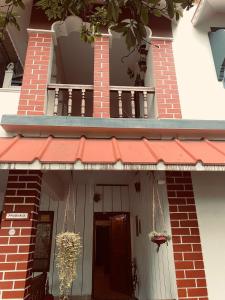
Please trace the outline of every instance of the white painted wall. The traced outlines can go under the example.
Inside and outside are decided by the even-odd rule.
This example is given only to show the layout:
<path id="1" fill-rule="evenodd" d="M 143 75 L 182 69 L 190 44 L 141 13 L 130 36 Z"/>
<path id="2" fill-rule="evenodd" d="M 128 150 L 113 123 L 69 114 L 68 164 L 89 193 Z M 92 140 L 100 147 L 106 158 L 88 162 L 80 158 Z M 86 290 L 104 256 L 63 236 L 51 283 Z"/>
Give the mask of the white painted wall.
<path id="1" fill-rule="evenodd" d="M 18 108 L 19 99 L 20 93 L 20 88 L 13 87 L 8 89 L 1 88 L 0 91 L 0 121 L 3 114 L 17 114 Z M 1 126 L 0 128 L 0 137 L 8 136 L 7 135 L 7 134 Z"/>
<path id="2" fill-rule="evenodd" d="M 225 265 L 225 257 L 224 253 L 225 245 L 224 233 L 225 223 L 225 174 L 218 172 L 194 173 L 193 171 L 192 175 L 194 191 L 200 228 L 200 232 L 206 273 L 206 277 L 208 286 L 209 299 L 216 300 L 220 300 L 225 298 L 225 287 L 224 283 Z"/>
<path id="3" fill-rule="evenodd" d="M 222 82 L 218 82 L 215 69 L 208 36 L 211 27 L 225 27 L 225 14 L 216 14 L 211 18 L 204 21 L 206 22 L 194 27 L 191 22 L 191 21 L 195 8 L 193 8 L 188 12 L 184 12 L 184 17 L 179 21 L 178 25 L 173 25 L 173 29 L 174 39 L 173 46 L 176 69 L 180 99 L 183 119 L 207 119 L 224 120 L 225 116 L 225 89 L 223 86 Z"/>

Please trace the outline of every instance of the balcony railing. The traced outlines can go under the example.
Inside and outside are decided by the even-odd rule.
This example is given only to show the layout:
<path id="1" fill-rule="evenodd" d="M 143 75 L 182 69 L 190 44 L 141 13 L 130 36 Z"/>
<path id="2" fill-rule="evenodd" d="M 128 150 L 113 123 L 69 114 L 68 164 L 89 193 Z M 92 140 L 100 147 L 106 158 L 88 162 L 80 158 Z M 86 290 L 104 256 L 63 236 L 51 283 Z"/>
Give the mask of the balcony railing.
<path id="1" fill-rule="evenodd" d="M 52 115 L 91 117 L 93 114 L 93 85 L 81 85 L 59 84 L 48 84 L 48 101 L 47 114 Z M 155 89 L 152 87 L 144 87 L 114 86 L 110 86 L 110 116 L 114 118 L 149 118 L 154 116 L 154 99 Z"/>
<path id="2" fill-rule="evenodd" d="M 88 116 L 87 107 L 90 109 L 92 105 L 93 99 L 93 85 L 81 85 L 59 84 L 48 84 L 48 114 L 59 115 L 64 115 L 68 116 L 77 115 L 83 117 Z M 91 96 L 90 93 L 88 93 L 91 92 Z M 88 101 L 88 103 L 85 102 Z"/>

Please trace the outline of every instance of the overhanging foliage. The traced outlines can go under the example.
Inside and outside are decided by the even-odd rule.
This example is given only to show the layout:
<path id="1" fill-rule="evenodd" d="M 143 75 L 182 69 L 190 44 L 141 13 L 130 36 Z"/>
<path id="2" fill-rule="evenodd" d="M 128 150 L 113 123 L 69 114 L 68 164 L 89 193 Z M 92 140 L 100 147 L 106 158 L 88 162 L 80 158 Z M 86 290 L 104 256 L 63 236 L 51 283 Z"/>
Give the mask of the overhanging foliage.
<path id="1" fill-rule="evenodd" d="M 148 25 L 152 14 L 159 17 L 163 15 L 167 15 L 172 19 L 174 18 L 178 20 L 182 14 L 183 9 L 188 9 L 193 6 L 194 0 L 39 0 L 36 5 L 45 12 L 49 20 L 55 21 L 58 20 L 64 20 L 69 16 L 73 15 L 82 18 L 83 24 L 81 31 L 81 37 L 84 41 L 93 42 L 95 36 L 100 34 L 102 28 L 110 28 L 115 31 L 120 33 L 125 37 L 128 49 L 138 46 L 147 36 L 146 26 Z M 16 16 L 13 11 L 15 7 L 19 7 L 24 8 L 24 4 L 22 0 L 5 0 L 4 4 L 0 5 L 0 26 L 1 34 L 0 38 L 2 38 L 5 29 L 8 24 L 12 24 L 19 28 Z"/>

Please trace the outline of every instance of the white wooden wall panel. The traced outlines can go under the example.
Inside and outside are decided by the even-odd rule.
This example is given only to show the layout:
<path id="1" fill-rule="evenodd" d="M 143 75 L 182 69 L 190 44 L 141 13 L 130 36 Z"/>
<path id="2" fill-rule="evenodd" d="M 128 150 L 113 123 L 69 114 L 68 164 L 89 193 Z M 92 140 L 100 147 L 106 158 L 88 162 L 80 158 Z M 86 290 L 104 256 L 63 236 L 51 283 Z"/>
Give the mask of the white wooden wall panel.
<path id="1" fill-rule="evenodd" d="M 172 246 L 170 242 L 168 247 L 162 244 L 158 253 L 156 252 L 157 246 L 149 241 L 148 234 L 152 229 L 152 183 L 151 176 L 143 173 L 141 173 L 139 179 L 141 183 L 141 192 L 137 194 L 132 183 L 130 186 L 131 194 L 131 212 L 132 228 L 133 232 L 132 236 L 133 256 L 136 258 L 138 271 L 139 288 L 137 291 L 137 295 L 138 299 L 175 299 L 176 297 L 175 274 L 173 265 Z M 169 217 L 167 203 L 166 186 L 159 186 L 161 202 L 162 203 L 165 221 L 165 225 L 163 229 L 170 232 Z M 135 221 L 135 217 L 137 215 L 141 222 L 142 232 L 137 238 L 136 234 Z M 157 224 L 159 219 L 157 217 Z M 160 227 L 162 222 L 159 223 Z"/>
<path id="2" fill-rule="evenodd" d="M 94 212 L 118 212 L 122 211 L 126 212 L 130 212 L 131 230 L 132 256 L 136 258 L 138 267 L 139 288 L 137 292 L 139 300 L 154 299 L 166 299 L 175 298 L 176 294 L 175 290 L 173 262 L 171 245 L 167 247 L 163 245 L 158 254 L 156 251 L 156 246 L 148 241 L 148 234 L 152 229 L 152 184 L 149 175 L 143 173 L 134 178 L 133 182 L 130 182 L 129 186 L 122 185 L 118 185 L 113 186 L 113 179 L 111 184 L 96 185 L 93 183 L 85 183 L 85 179 L 78 183 L 74 183 L 74 192 L 69 204 L 70 209 L 69 214 L 68 230 L 72 230 L 80 233 L 83 243 L 83 248 L 81 257 L 78 264 L 78 278 L 74 283 L 71 290 L 73 295 L 91 295 L 92 289 L 92 262 L 93 240 L 93 218 Z M 65 207 L 65 201 L 55 201 L 43 193 L 41 201 L 41 209 L 45 210 L 49 209 L 54 211 L 54 224 L 51 263 L 50 274 L 49 272 L 50 289 L 56 297 L 58 294 L 58 285 L 57 272 L 55 264 L 55 238 L 57 234 L 62 231 Z M 135 217 L 137 215 L 141 221 L 142 233 L 136 238 Z M 135 192 L 134 182 L 141 180 L 141 193 Z M 101 193 L 101 201 L 97 202 L 92 201 L 94 193 Z M 169 230 L 167 204 L 164 200 L 164 208 L 166 216 L 166 222 Z M 163 186 L 163 200 L 167 199 L 165 188 Z"/>
<path id="3" fill-rule="evenodd" d="M 110 186 L 104 186 L 103 189 L 104 189 L 103 196 L 103 203 L 104 203 L 103 207 L 103 211 L 106 212 L 112 212 L 112 206 L 113 200 L 112 187 Z"/>
<path id="4" fill-rule="evenodd" d="M 117 212 L 122 211 L 121 199 L 120 190 L 120 186 L 116 186 L 112 187 L 113 189 L 113 203 L 112 208 L 113 206 L 113 212 Z"/>
<path id="5" fill-rule="evenodd" d="M 129 212 L 130 210 L 130 204 L 129 193 L 128 186 L 121 186 L 121 192 L 120 190 L 121 194 L 120 192 L 121 198 L 122 208 L 121 210 L 125 212 Z"/>
<path id="6" fill-rule="evenodd" d="M 97 202 L 94 202 L 94 212 L 101 212 L 103 211 L 104 203 L 103 205 L 104 200 L 103 195 L 104 197 L 103 193 L 104 189 L 103 186 L 95 186 L 94 191 L 94 193 L 99 194 L 100 194 L 101 198 L 101 200 Z"/>
<path id="7" fill-rule="evenodd" d="M 5 193 L 8 179 L 8 170 L 0 170 L 0 212 L 2 211 L 4 200 Z"/>
<path id="8" fill-rule="evenodd" d="M 83 276 L 82 289 L 82 295 L 90 295 L 90 291 L 92 290 L 92 262 L 93 240 L 93 186 L 91 185 L 87 185 L 86 188 L 86 196 L 85 217 L 85 226 L 84 230 L 83 251 L 83 268 L 82 272 Z"/>
<path id="9" fill-rule="evenodd" d="M 78 277 L 73 284 L 71 291 L 73 295 L 90 295 L 92 291 L 92 262 L 93 240 L 93 218 L 94 212 L 110 212 L 114 211 L 118 212 L 123 211 L 129 212 L 129 203 L 128 186 L 113 186 L 109 185 L 95 186 L 92 184 L 78 184 L 74 183 L 73 195 L 71 195 L 69 202 L 69 207 L 67 219 L 67 230 L 72 231 L 79 232 L 82 238 L 83 246 L 81 257 L 78 263 L 78 270 L 77 268 Z M 49 276 L 50 290 L 56 297 L 59 292 L 58 287 L 59 285 L 57 275 L 57 270 L 55 261 L 56 255 L 56 245 L 55 241 L 56 235 L 63 230 L 63 226 L 65 213 L 66 201 L 57 201 L 46 194 L 46 190 L 42 192 L 40 210 L 47 210 L 54 211 L 54 221 L 51 259 Z M 92 201 L 94 193 L 101 193 L 101 201 L 97 202 Z"/>

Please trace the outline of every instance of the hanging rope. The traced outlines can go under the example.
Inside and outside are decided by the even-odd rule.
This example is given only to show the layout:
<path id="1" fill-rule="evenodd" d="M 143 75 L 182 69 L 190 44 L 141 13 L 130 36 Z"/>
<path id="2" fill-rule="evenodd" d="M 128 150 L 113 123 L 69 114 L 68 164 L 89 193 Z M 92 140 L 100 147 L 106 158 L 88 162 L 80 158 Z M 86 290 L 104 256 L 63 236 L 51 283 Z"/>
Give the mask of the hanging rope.
<path id="1" fill-rule="evenodd" d="M 154 173 L 151 173 L 152 183 L 152 231 L 149 236 L 152 242 L 157 243 L 157 255 L 153 259 L 153 271 L 152 278 L 154 278 L 154 282 L 152 285 L 152 293 L 153 291 L 152 297 L 161 299 L 165 298 L 173 298 L 173 279 L 171 276 L 171 271 L 170 266 L 171 262 L 169 258 L 169 251 L 167 247 L 162 249 L 159 254 L 159 249 L 161 244 L 159 240 L 157 242 L 157 238 L 165 237 L 166 244 L 170 237 L 166 232 L 167 224 L 165 215 L 163 207 L 163 196 L 161 195 L 157 180 L 157 179 Z"/>
<path id="2" fill-rule="evenodd" d="M 170 240 L 170 236 L 167 234 L 165 229 L 166 227 L 164 215 L 162 206 L 159 193 L 157 180 L 156 179 L 154 173 L 152 173 L 153 184 L 153 188 L 152 207 L 152 219 L 153 225 L 152 223 L 153 230 L 149 235 L 150 240 L 158 246 L 157 248 L 157 252 L 159 251 L 160 245 L 166 243 Z M 156 221 L 156 214 L 158 211 L 159 217 L 158 222 L 158 226 L 157 226 Z M 159 232 L 156 229 L 156 227 L 158 227 L 157 229 L 163 230 Z M 163 228 L 160 228 L 160 224 L 161 226 Z M 160 223 L 162 220 L 161 225 Z"/>
<path id="3" fill-rule="evenodd" d="M 69 211 L 72 211 L 73 213 L 73 221 L 72 228 L 76 227 L 75 226 L 76 217 L 74 212 L 75 210 L 74 192 L 74 182 L 73 171 L 71 171 L 71 176 L 69 182 L 68 193 L 67 193 L 65 209 L 64 214 L 64 218 L 62 232 L 64 232 L 68 230 L 68 217 Z M 70 202 L 70 198 L 71 200 L 71 210 L 69 206 Z"/>

